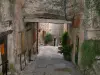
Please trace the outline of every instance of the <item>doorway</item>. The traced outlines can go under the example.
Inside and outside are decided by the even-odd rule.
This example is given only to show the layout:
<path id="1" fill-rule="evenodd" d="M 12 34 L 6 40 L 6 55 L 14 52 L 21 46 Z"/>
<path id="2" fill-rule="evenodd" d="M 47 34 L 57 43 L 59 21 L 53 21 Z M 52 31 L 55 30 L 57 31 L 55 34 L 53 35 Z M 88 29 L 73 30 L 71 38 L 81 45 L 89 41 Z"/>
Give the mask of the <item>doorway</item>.
<path id="1" fill-rule="evenodd" d="M 7 72 L 8 66 L 7 68 L 8 64 L 7 66 L 8 62 L 7 57 L 7 36 L 2 36 L 4 37 L 0 38 L 0 47 L 1 57 L 2 65 L 1 63 L 2 68 L 2 72 L 4 74 L 2 75 L 7 74 Z"/>

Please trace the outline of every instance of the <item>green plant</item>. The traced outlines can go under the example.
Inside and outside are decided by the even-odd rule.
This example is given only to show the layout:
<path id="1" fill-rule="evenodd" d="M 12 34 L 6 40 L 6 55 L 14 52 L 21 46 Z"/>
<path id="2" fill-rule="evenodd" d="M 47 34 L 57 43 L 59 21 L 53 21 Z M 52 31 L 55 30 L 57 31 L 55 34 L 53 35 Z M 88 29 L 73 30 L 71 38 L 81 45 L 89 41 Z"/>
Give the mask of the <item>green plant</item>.
<path id="1" fill-rule="evenodd" d="M 67 60 L 71 61 L 71 55 L 72 47 L 70 45 L 66 45 L 65 47 L 64 45 L 62 52 L 65 60 Z"/>
<path id="2" fill-rule="evenodd" d="M 94 43 L 94 47 L 96 55 L 99 56 L 100 54 L 100 40 L 95 40 Z"/>
<path id="3" fill-rule="evenodd" d="M 53 36 L 49 33 L 48 32 L 44 38 L 45 45 L 46 44 L 47 44 L 53 40 L 52 37 Z"/>
<path id="4" fill-rule="evenodd" d="M 67 32 L 64 32 L 62 36 L 62 46 L 66 46 L 68 43 L 69 37 Z"/>
<path id="5" fill-rule="evenodd" d="M 65 60 L 67 60 L 71 61 L 71 55 L 72 47 L 69 43 L 69 37 L 67 32 L 65 32 L 62 36 L 62 52 Z"/>
<path id="6" fill-rule="evenodd" d="M 82 45 L 82 56 L 81 63 L 83 67 L 84 68 L 88 67 L 92 67 L 93 62 L 95 61 L 95 57 L 98 55 L 100 55 L 100 41 L 98 40 L 85 40 Z"/>

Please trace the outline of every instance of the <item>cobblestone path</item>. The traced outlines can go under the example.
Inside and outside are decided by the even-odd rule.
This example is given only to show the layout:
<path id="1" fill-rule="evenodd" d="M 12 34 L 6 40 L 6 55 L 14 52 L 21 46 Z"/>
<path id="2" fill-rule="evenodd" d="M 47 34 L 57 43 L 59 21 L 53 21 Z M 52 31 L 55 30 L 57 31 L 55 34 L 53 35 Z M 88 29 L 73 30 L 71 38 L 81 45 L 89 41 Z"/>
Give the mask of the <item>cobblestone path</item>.
<path id="1" fill-rule="evenodd" d="M 39 54 L 33 59 L 35 60 L 31 62 L 29 66 L 28 65 L 22 73 L 22 75 L 82 75 L 80 73 L 71 62 L 66 61 L 63 59 L 63 55 L 59 53 L 58 52 L 58 48 L 57 47 L 49 46 L 40 46 L 39 49 Z"/>

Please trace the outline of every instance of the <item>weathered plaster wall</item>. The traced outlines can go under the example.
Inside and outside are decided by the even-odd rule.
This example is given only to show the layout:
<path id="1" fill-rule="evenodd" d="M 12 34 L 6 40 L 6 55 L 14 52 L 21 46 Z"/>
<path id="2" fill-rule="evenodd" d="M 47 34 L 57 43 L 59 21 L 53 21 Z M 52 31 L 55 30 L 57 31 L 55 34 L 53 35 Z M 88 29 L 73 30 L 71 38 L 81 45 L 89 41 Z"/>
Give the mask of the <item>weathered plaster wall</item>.
<path id="1" fill-rule="evenodd" d="M 8 59 L 10 64 L 13 63 L 15 63 L 15 59 L 14 56 L 15 58 L 14 51 L 14 46 L 13 37 L 13 33 L 11 34 L 9 34 L 7 39 L 8 41 L 7 42 L 8 50 L 7 48 L 8 52 Z"/>
<path id="2" fill-rule="evenodd" d="M 9 0 L 1 0 L 1 8 L 2 20 L 3 21 L 11 20 L 10 11 L 10 4 Z"/>
<path id="3" fill-rule="evenodd" d="M 22 42 L 21 37 L 22 39 L 21 35 L 22 33 L 24 37 L 25 38 L 25 33 L 24 35 L 25 30 L 24 32 L 25 27 L 24 29 L 23 15 L 22 10 L 24 9 L 22 9 L 24 2 L 24 0 L 16 0 L 14 3 L 14 11 L 13 15 L 14 13 L 13 24 L 13 29 L 14 29 L 13 33 L 14 39 L 13 38 L 14 42 L 13 45 L 14 43 L 14 49 L 15 61 L 15 65 L 14 65 L 17 71 L 20 71 L 20 57 L 18 55 L 22 53 L 22 50 L 21 47 L 22 49 L 21 44 Z M 24 41 L 26 40 L 24 38 Z M 22 58 L 23 58 L 23 57 L 22 56 Z"/>
<path id="4" fill-rule="evenodd" d="M 24 30 L 23 16 L 22 12 L 22 8 L 24 0 L 16 0 L 15 4 L 14 13 L 14 32 L 15 36 L 14 34 L 15 38 L 14 41 L 15 39 L 15 50 L 19 51 L 17 53 L 19 54 L 20 53 L 19 49 L 20 51 L 21 47 L 20 41 L 21 41 L 20 37 L 20 33 L 18 33 Z"/>

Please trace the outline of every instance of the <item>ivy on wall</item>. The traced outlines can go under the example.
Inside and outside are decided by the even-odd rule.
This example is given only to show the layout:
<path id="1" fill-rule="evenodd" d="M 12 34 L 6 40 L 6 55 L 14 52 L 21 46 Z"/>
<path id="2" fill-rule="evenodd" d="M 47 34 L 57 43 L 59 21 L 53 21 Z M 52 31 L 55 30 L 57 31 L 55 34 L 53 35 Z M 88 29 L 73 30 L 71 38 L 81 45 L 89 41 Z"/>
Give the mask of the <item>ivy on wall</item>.
<path id="1" fill-rule="evenodd" d="M 84 69 L 88 68 L 86 67 L 91 67 L 94 61 L 95 61 L 95 57 L 99 55 L 100 55 L 100 40 L 85 40 L 82 45 L 82 56 L 81 63 Z"/>

